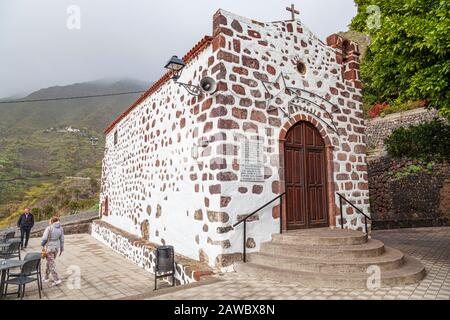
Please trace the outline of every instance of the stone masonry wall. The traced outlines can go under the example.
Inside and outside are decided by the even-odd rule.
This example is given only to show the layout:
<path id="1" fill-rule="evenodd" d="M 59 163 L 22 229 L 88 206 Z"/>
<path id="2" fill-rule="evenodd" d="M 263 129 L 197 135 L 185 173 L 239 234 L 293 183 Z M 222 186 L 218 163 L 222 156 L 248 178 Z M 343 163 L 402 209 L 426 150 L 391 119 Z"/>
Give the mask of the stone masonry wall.
<path id="1" fill-rule="evenodd" d="M 368 121 L 366 130 L 367 138 L 367 144 L 369 148 L 382 148 L 384 145 L 384 140 L 388 138 L 395 130 L 401 127 L 408 127 L 430 121 L 439 116 L 438 110 L 429 110 L 424 108 L 420 108 L 404 112 L 388 115 L 384 118 L 379 117 Z"/>
<path id="2" fill-rule="evenodd" d="M 216 154 L 223 167 L 223 176 L 227 177 L 221 184 L 221 196 L 225 201 L 222 211 L 226 212 L 234 222 L 268 202 L 284 191 L 284 165 L 283 161 L 284 143 L 288 130 L 299 121 L 310 121 L 320 132 L 329 150 L 328 191 L 332 225 L 340 224 L 336 208 L 338 201 L 335 192 L 339 191 L 367 213 L 369 209 L 366 157 L 365 123 L 361 109 L 361 97 L 359 77 L 359 54 L 357 45 L 336 35 L 330 36 L 327 40 L 328 46 L 322 42 L 299 21 L 287 21 L 268 23 L 261 23 L 219 10 L 214 19 L 214 31 L 215 39 L 213 48 L 221 59 L 213 68 L 218 71 L 224 98 L 218 103 L 222 116 L 217 124 L 223 131 L 226 142 L 216 142 L 213 149 L 232 148 L 233 152 L 225 155 Z M 261 141 L 264 146 L 264 182 L 252 183 L 239 181 L 240 136 Z M 271 240 L 271 234 L 279 232 L 279 209 L 277 205 L 259 213 L 249 225 L 248 234 L 251 240 L 247 245 L 251 252 L 259 250 L 260 243 Z M 362 229 L 364 224 L 361 216 L 355 214 L 351 208 L 345 208 L 344 216 L 345 228 Z M 230 232 L 232 247 L 225 252 L 241 252 L 242 228 L 236 232 Z M 306 72 L 302 73 L 297 69 L 299 62 L 305 63 Z"/>
<path id="3" fill-rule="evenodd" d="M 427 168 L 427 164 L 419 161 L 406 159 L 398 160 L 384 157 L 369 161 L 369 181 L 372 217 L 374 229 L 381 229 L 403 227 L 437 226 L 449 224 L 450 220 L 450 164 L 436 164 Z M 395 175 L 397 174 L 407 172 L 412 165 L 423 168 L 419 172 L 415 173 Z"/>
<path id="4" fill-rule="evenodd" d="M 325 45 L 299 21 L 287 21 L 262 23 L 219 10 L 214 17 L 212 38 L 204 43 L 194 56 L 188 54 L 188 62 L 180 81 L 198 84 L 203 77 L 208 76 L 216 80 L 219 85 L 215 94 L 192 97 L 181 87 L 164 76 L 149 94 L 144 96 L 107 130 L 101 197 L 103 221 L 152 243 L 174 245 L 177 252 L 225 270 L 242 257 L 242 229 L 233 229 L 232 224 L 274 198 L 284 191 L 284 179 L 283 146 L 288 130 L 299 121 L 308 121 L 316 127 L 324 139 L 327 149 L 328 183 L 327 188 L 331 225 L 339 224 L 336 191 L 340 192 L 366 212 L 370 211 L 367 176 L 365 123 L 361 109 L 361 84 L 359 80 L 359 54 L 357 45 L 336 35 L 329 36 Z M 280 230 L 280 209 L 276 204 L 263 211 L 249 223 L 247 245 L 252 252 L 259 250 L 260 245 Z M 257 182 L 241 181 L 242 144 L 248 140 L 258 141 L 262 145 L 261 162 L 263 166 L 263 179 Z M 346 228 L 363 229 L 363 219 L 347 207 L 344 213 Z"/>
<path id="5" fill-rule="evenodd" d="M 156 262 L 156 258 L 155 253 L 156 245 L 144 240 L 140 237 L 137 237 L 112 226 L 102 221 L 93 221 L 92 226 L 91 235 L 97 240 L 119 253 L 132 262 L 149 272 L 154 274 L 154 270 Z M 177 285 L 183 285 L 198 281 L 201 277 L 213 274 L 213 271 L 204 265 L 178 255 L 175 255 L 175 280 Z"/>

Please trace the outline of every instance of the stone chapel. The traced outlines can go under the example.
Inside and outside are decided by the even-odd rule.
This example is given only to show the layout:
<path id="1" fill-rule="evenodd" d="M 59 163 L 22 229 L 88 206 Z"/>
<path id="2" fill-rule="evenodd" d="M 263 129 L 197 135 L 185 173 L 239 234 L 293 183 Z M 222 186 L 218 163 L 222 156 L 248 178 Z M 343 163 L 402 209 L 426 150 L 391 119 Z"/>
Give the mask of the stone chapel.
<path id="1" fill-rule="evenodd" d="M 365 231 L 366 218 L 349 205 L 340 210 L 340 194 L 366 214 L 370 214 L 367 176 L 365 123 L 363 119 L 358 45 L 336 34 L 329 36 L 324 43 L 299 20 L 261 22 L 239 16 L 220 9 L 213 17 L 213 32 L 199 41 L 182 59 L 186 65 L 178 81 L 195 87 L 207 76 L 214 81 L 215 91 L 193 95 L 166 73 L 106 129 L 106 146 L 102 171 L 100 222 L 94 223 L 92 232 L 95 237 L 150 270 L 152 262 L 144 262 L 150 254 L 139 243 L 146 242 L 158 245 L 173 245 L 177 254 L 222 270 L 231 270 L 234 262 L 242 260 L 243 242 L 248 253 L 258 252 L 262 244 L 271 240 L 273 235 L 292 230 L 323 228 L 341 228 Z M 268 205 L 247 220 L 245 240 L 241 226 L 232 226 L 264 205 Z M 125 240 L 123 234 L 133 235 L 135 242 Z"/>

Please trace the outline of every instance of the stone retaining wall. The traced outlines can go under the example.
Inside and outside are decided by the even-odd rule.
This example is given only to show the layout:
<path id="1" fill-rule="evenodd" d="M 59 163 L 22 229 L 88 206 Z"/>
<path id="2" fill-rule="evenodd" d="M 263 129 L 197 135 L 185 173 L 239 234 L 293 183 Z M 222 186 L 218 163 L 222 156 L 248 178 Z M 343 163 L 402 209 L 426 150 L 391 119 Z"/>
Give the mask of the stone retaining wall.
<path id="1" fill-rule="evenodd" d="M 416 160 L 395 160 L 388 157 L 382 157 L 377 159 L 369 161 L 368 167 L 369 171 L 369 181 L 371 208 L 373 221 L 373 229 L 386 229 L 402 227 L 418 227 L 450 225 L 450 164 L 435 164 L 432 169 L 427 168 L 427 164 Z M 411 166 L 421 166 L 422 170 L 416 173 L 406 173 Z M 402 177 L 399 173 L 404 173 Z"/>
<path id="2" fill-rule="evenodd" d="M 132 262 L 143 268 L 147 271 L 154 274 L 156 259 L 154 252 L 157 246 L 136 236 L 121 230 L 103 221 L 95 221 L 92 223 L 91 234 L 94 238 L 120 254 Z M 175 255 L 176 269 L 176 273 L 175 277 L 177 285 L 182 285 L 194 282 L 199 281 L 201 277 L 213 274 L 213 270 L 204 264 L 184 257 L 179 255 Z"/>
<path id="3" fill-rule="evenodd" d="M 404 112 L 393 114 L 382 118 L 380 117 L 368 121 L 366 131 L 368 146 L 369 148 L 379 148 L 384 146 L 384 140 L 388 138 L 392 133 L 395 130 L 401 127 L 408 127 L 430 121 L 439 116 L 438 111 L 436 110 L 429 110 L 424 108 L 420 108 Z"/>
<path id="4" fill-rule="evenodd" d="M 90 226 L 93 220 L 100 218 L 97 211 L 87 211 L 74 215 L 61 217 L 60 221 L 62 226 L 64 230 L 65 235 L 76 234 L 86 234 L 90 233 Z M 48 225 L 48 220 L 36 222 L 32 230 L 31 235 L 34 238 L 42 236 L 45 229 Z M 8 228 L 0 231 L 2 232 L 11 231 L 15 231 L 17 236 L 20 232 L 17 228 Z"/>

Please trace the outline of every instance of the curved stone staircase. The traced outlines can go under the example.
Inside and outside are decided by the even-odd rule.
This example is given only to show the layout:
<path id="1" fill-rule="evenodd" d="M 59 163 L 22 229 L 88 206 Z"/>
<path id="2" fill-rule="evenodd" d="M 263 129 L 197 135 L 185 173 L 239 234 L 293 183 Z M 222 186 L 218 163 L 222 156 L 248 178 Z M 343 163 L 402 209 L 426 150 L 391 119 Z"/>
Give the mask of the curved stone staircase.
<path id="1" fill-rule="evenodd" d="M 386 247 L 381 241 L 370 239 L 363 232 L 327 228 L 296 231 L 274 235 L 272 241 L 262 244 L 260 252 L 249 254 L 247 258 L 247 263 L 242 263 L 235 266 L 236 271 L 254 276 L 258 278 L 271 279 L 278 281 L 296 283 L 308 287 L 345 288 L 367 288 L 367 281 L 370 274 L 366 272 L 370 266 L 378 266 L 381 271 L 381 286 L 385 287 L 400 286 L 411 284 L 421 281 L 425 276 L 425 269 L 420 261 L 407 256 L 395 249 Z"/>

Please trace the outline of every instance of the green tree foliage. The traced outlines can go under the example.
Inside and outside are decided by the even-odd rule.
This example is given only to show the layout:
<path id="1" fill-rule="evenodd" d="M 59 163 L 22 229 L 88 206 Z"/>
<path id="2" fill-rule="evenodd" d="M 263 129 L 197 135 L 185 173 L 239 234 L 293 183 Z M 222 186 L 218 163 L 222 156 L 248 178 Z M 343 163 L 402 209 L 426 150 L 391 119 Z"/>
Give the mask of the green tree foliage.
<path id="1" fill-rule="evenodd" d="M 400 128 L 394 131 L 393 133 L 385 142 L 387 148 L 388 154 L 396 158 L 407 157 L 415 159 L 422 159 L 431 160 L 435 159 L 441 161 L 450 161 L 450 125 L 441 120 L 435 120 L 430 122 L 407 128 Z"/>
<path id="2" fill-rule="evenodd" d="M 370 35 L 372 40 L 365 58 L 361 66 L 361 74 L 365 85 L 364 94 L 365 104 L 371 104 L 394 100 L 406 102 L 410 100 L 428 100 L 429 106 L 440 109 L 443 115 L 450 117 L 450 25 L 450 0 L 355 0 L 358 7 L 358 13 L 352 21 L 351 28 Z M 378 6 L 381 14 L 379 28 L 370 27 L 371 23 L 375 17 L 371 6 Z"/>

